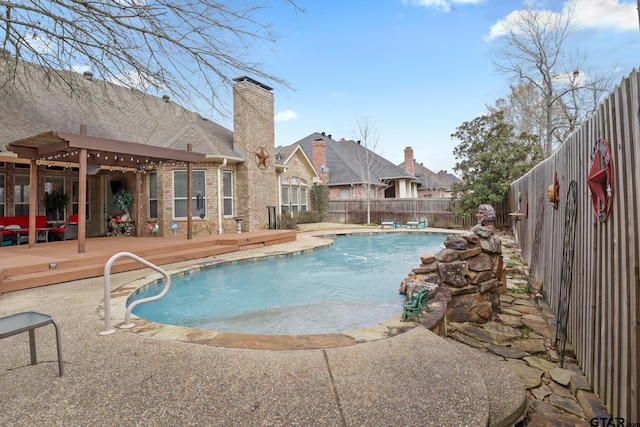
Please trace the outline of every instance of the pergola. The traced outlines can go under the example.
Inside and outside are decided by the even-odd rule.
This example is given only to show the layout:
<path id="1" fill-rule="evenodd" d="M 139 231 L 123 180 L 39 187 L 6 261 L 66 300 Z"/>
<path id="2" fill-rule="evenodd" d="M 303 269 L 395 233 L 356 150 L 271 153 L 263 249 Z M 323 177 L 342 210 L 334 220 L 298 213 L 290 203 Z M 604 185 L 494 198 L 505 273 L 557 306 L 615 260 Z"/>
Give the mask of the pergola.
<path id="1" fill-rule="evenodd" d="M 136 223 L 141 224 L 140 198 L 142 183 L 141 172 L 167 162 L 181 162 L 187 166 L 187 193 L 190 200 L 192 185 L 191 176 L 191 164 L 200 162 L 205 158 L 205 154 L 192 152 L 190 144 L 187 144 L 187 150 L 178 150 L 131 142 L 109 139 L 86 135 L 86 126 L 81 126 L 81 134 L 57 131 L 49 131 L 9 143 L 7 149 L 17 154 L 19 158 L 30 160 L 30 189 L 37 189 L 37 162 L 64 162 L 79 166 L 78 241 L 78 253 L 85 253 L 86 225 L 86 192 L 88 169 L 103 166 L 115 168 L 125 171 L 136 172 Z M 36 225 L 37 191 L 31 191 L 29 197 L 29 248 L 34 247 L 36 243 Z M 192 239 L 191 214 L 191 204 L 189 200 L 187 204 L 187 238 Z M 135 228 L 137 237 L 141 236 L 141 226 Z"/>

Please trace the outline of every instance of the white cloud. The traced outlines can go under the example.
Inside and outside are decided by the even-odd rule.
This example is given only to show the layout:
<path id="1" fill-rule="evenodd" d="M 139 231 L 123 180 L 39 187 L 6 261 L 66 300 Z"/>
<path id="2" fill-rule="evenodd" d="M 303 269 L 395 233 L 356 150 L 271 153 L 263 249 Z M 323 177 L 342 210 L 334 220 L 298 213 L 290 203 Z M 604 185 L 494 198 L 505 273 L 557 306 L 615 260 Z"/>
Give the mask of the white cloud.
<path id="1" fill-rule="evenodd" d="M 275 116 L 275 121 L 277 122 L 281 122 L 288 121 L 296 119 L 298 115 L 295 111 L 291 110 L 285 110 L 285 111 L 277 113 Z"/>
<path id="2" fill-rule="evenodd" d="M 427 8 L 433 8 L 444 12 L 448 12 L 456 7 L 456 6 L 468 4 L 478 4 L 483 2 L 486 0 L 402 0 L 405 4 L 407 3 L 415 5 L 423 6 Z"/>
<path id="3" fill-rule="evenodd" d="M 516 10 L 508 14 L 506 18 L 500 20 L 490 28 L 490 32 L 484 39 L 491 40 L 501 36 L 507 33 L 509 28 L 510 29 L 518 28 L 518 24 L 521 20 L 522 10 Z M 547 10 L 539 12 L 542 22 L 552 22 L 561 15 Z"/>
<path id="4" fill-rule="evenodd" d="M 576 0 L 573 21 L 578 29 L 598 29 L 605 28 L 613 30 L 638 30 L 638 18 L 637 5 L 632 3 L 623 3 L 619 0 Z M 515 10 L 492 26 L 486 39 L 490 40 L 501 36 L 506 33 L 506 28 L 514 28 L 514 24 L 520 20 L 521 10 Z M 567 2 L 562 11 L 562 15 L 548 10 L 542 10 L 541 14 L 548 14 L 550 18 L 554 15 L 558 17 L 566 18 L 566 8 Z M 534 3 L 526 3 L 533 9 L 535 9 Z"/>
<path id="5" fill-rule="evenodd" d="M 92 71 L 92 70 L 91 66 L 87 65 L 73 65 L 75 66 L 71 66 L 71 70 L 79 74 L 83 74 L 86 71 Z"/>
<path id="6" fill-rule="evenodd" d="M 637 3 L 623 3 L 619 0 L 576 0 L 575 19 L 578 26 L 584 28 L 605 28 L 623 30 L 638 30 L 638 20 Z"/>

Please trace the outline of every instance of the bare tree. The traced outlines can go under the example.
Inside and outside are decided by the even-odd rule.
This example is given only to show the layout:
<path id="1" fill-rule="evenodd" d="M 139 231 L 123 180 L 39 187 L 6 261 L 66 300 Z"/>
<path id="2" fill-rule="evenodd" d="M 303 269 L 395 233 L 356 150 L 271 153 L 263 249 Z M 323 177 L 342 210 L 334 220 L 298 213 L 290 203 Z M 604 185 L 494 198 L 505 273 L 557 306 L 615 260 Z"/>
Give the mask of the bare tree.
<path id="1" fill-rule="evenodd" d="M 568 52 L 566 47 L 567 41 L 575 32 L 574 14 L 576 5 L 574 0 L 566 3 L 562 15 L 543 10 L 525 9 L 518 12 L 515 18 L 502 22 L 502 33 L 497 42 L 492 61 L 497 70 L 510 76 L 524 91 L 512 90 L 511 100 L 520 95 L 525 97 L 518 102 L 521 106 L 528 102 L 527 113 L 530 124 L 535 123 L 540 141 L 547 155 L 551 154 L 556 146 L 564 140 L 584 120 L 593 113 L 604 95 L 610 91 L 612 83 L 610 78 L 584 69 L 586 57 L 578 51 Z"/>
<path id="2" fill-rule="evenodd" d="M 65 74 L 52 71 L 86 67 L 98 78 L 143 91 L 153 90 L 172 95 L 184 103 L 192 106 L 203 100 L 219 112 L 221 107 L 216 104 L 221 86 L 227 85 L 240 74 L 246 74 L 288 87 L 286 81 L 268 73 L 250 59 L 248 54 L 259 49 L 266 43 L 274 43 L 275 37 L 269 24 L 261 22 L 260 13 L 275 0 L 251 2 L 229 2 L 210 0 L 117 0 L 113 1 L 49 0 L 11 1 L 0 0 L 0 64 L 5 66 L 4 81 L 0 79 L 0 88 L 14 83 L 21 73 L 11 73 L 11 63 L 17 65 L 20 60 L 38 64 L 52 70 L 50 79 L 64 79 Z M 299 10 L 294 0 L 279 0 Z M 73 90 L 70 78 L 65 83 Z"/>
<path id="3" fill-rule="evenodd" d="M 354 130 L 355 138 L 361 147 L 356 150 L 357 164 L 365 193 L 365 197 L 367 208 L 367 224 L 371 224 L 371 202 L 372 196 L 383 183 L 377 181 L 375 171 L 377 165 L 376 156 L 376 152 L 379 147 L 380 141 L 380 134 L 374 120 L 369 116 L 360 116 L 356 121 L 356 129 Z"/>

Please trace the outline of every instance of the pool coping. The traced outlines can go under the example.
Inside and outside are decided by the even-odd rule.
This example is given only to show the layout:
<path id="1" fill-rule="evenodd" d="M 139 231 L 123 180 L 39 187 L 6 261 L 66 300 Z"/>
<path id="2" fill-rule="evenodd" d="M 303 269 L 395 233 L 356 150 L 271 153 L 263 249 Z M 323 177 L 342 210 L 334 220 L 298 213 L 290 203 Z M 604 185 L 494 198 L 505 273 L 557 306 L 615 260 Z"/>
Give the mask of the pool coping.
<path id="1" fill-rule="evenodd" d="M 422 314 L 419 322 L 409 321 L 405 322 L 401 321 L 401 313 L 389 319 L 366 327 L 335 333 L 296 335 L 267 335 L 205 330 L 181 326 L 164 324 L 131 315 L 132 328 L 121 329 L 126 312 L 126 302 L 130 296 L 150 286 L 154 286 L 164 278 L 160 273 L 153 273 L 115 288 L 110 293 L 110 317 L 112 322 L 121 322 L 115 326 L 120 330 L 151 338 L 226 348 L 265 350 L 305 350 L 343 347 L 390 338 L 408 331 L 420 325 L 427 328 L 440 335 L 446 335 L 445 311 L 450 297 L 440 290 L 429 303 L 429 311 Z M 239 262 L 250 262 L 267 259 L 299 255 L 330 246 L 333 242 L 330 237 L 353 234 L 380 234 L 377 230 L 319 230 L 304 236 L 310 238 L 312 246 L 299 249 L 273 251 L 274 247 L 270 247 L 269 251 L 255 255 L 247 254 L 240 256 L 243 251 L 197 260 L 186 266 L 165 270 L 172 277 Z M 101 300 L 96 309 L 96 313 L 99 319 L 104 320 L 104 300 Z M 427 234 L 446 234 L 436 230 L 422 229 L 416 231 Z M 385 230 L 381 232 L 399 234 L 408 232 L 402 228 L 401 230 Z"/>

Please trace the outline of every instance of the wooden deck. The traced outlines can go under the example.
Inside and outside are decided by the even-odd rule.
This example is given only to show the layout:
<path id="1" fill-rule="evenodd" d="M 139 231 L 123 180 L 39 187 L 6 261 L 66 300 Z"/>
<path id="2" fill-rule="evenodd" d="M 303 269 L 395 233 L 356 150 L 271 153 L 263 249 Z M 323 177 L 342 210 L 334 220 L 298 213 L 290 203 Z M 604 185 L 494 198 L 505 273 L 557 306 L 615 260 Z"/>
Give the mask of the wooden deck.
<path id="1" fill-rule="evenodd" d="M 85 241 L 85 253 L 78 253 L 78 242 L 74 240 L 57 242 L 39 243 L 30 249 L 27 244 L 0 247 L 0 294 L 13 291 L 103 275 L 106 262 L 117 252 L 130 252 L 157 265 L 161 265 L 201 258 L 242 250 L 257 248 L 296 240 L 296 232 L 291 230 L 265 230 L 254 232 L 198 236 L 188 241 L 185 236 L 169 237 L 106 237 L 90 238 Z M 119 272 L 145 268 L 145 266 L 129 258 L 122 258 L 113 264 L 112 272 Z"/>

